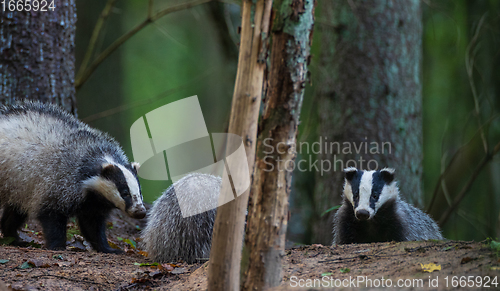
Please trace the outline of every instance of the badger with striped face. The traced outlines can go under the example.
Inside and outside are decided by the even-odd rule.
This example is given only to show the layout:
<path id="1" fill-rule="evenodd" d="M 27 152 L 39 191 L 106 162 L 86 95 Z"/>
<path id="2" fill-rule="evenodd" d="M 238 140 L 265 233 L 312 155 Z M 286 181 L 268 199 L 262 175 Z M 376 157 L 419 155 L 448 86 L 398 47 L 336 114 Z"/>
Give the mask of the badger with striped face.
<path id="1" fill-rule="evenodd" d="M 335 215 L 334 220 L 334 244 L 361 243 L 393 241 L 425 240 L 432 239 L 443 239 L 439 228 L 435 221 L 419 209 L 403 201 L 399 195 L 399 190 L 394 177 L 394 169 L 387 168 L 377 171 L 364 171 L 351 167 L 344 170 L 345 174 L 345 180 L 342 205 Z"/>
<path id="2" fill-rule="evenodd" d="M 37 102 L 27 102 L 14 105 L 0 107 L 0 206 L 3 210 L 0 226 L 3 237 L 14 237 L 17 243 L 21 244 L 17 231 L 29 216 L 35 217 L 41 222 L 47 249 L 66 249 L 66 225 L 69 217 L 76 217 L 82 234 L 96 251 L 114 253 L 120 252 L 111 248 L 107 241 L 105 231 L 105 221 L 111 210 L 117 207 L 133 218 L 144 218 L 146 213 L 137 176 L 138 164 L 129 162 L 118 143 L 106 134 L 88 126 L 56 106 Z"/>

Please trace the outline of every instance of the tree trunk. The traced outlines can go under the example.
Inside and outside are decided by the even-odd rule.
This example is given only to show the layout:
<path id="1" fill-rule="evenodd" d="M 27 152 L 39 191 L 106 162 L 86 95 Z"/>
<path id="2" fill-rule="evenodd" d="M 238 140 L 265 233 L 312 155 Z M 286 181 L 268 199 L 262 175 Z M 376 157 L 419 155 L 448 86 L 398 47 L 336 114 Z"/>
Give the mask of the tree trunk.
<path id="1" fill-rule="evenodd" d="M 421 61 L 422 51 L 421 44 L 422 32 L 420 0 L 404 1 L 384 1 L 370 0 L 334 1 L 322 0 L 321 5 L 321 53 L 319 65 L 318 94 L 321 142 L 323 148 L 317 159 L 331 161 L 331 169 L 325 173 L 321 172 L 316 173 L 315 204 L 314 242 L 331 245 L 332 239 L 331 235 L 333 211 L 321 218 L 321 213 L 331 207 L 340 204 L 343 181 L 342 168 L 352 166 L 367 170 L 386 167 L 394 167 L 402 195 L 410 202 L 422 206 L 421 186 L 422 164 Z M 363 146 L 358 154 L 354 148 Z M 330 142 L 339 142 L 332 146 Z"/>
<path id="2" fill-rule="evenodd" d="M 75 59 L 74 52 L 75 48 L 76 8 L 74 0 L 55 0 L 55 11 L 21 12 L 0 12 L 0 98 L 2 103 L 8 103 L 21 99 L 29 99 L 58 104 L 71 113 L 76 114 L 76 104 L 74 82 Z"/>
<path id="3" fill-rule="evenodd" d="M 257 128 L 264 76 L 265 64 L 267 53 L 267 39 L 269 28 L 272 0 L 257 0 L 254 6 L 253 0 L 243 0 L 241 37 L 238 68 L 233 98 L 228 132 L 242 137 L 244 142 L 248 164 L 248 169 L 252 174 L 254 166 Z M 244 229 L 249 189 L 244 194 L 218 208 L 214 225 L 213 236 L 208 275 L 208 290 L 239 290 L 240 284 L 240 268 Z M 226 189 L 231 186 L 223 182 L 221 193 L 226 193 Z M 239 176 L 231 168 L 231 176 Z M 242 171 L 241 166 L 236 171 Z"/>
<path id="4" fill-rule="evenodd" d="M 259 137 L 257 143 L 257 154 L 250 199 L 247 227 L 247 234 L 245 238 L 245 251 L 248 256 L 248 263 L 244 279 L 244 290 L 259 290 L 280 285 L 282 277 L 282 259 L 284 255 L 285 239 L 288 217 L 288 199 L 291 187 L 292 171 L 290 166 L 294 161 L 296 155 L 295 148 L 297 131 L 307 75 L 314 16 L 314 1 L 309 0 L 275 1 L 272 35 L 271 62 L 267 91 L 265 110 L 259 128 Z"/>

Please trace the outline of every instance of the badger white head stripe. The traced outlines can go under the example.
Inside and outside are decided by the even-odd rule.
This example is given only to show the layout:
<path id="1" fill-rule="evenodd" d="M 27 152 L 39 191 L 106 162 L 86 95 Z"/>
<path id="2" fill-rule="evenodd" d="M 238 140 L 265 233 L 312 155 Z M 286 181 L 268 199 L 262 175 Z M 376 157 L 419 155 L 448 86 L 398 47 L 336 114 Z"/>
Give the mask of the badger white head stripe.
<path id="1" fill-rule="evenodd" d="M 119 164 L 117 165 L 123 173 L 130 191 L 132 201 L 131 205 L 127 211 L 130 215 L 134 216 L 138 213 L 145 213 L 146 210 L 143 204 L 143 199 L 141 194 L 139 185 L 138 181 L 136 177 L 133 173 L 123 166 Z"/>
<path id="2" fill-rule="evenodd" d="M 142 203 L 142 197 L 140 191 L 139 185 L 137 179 L 134 174 L 131 173 L 128 169 L 123 166 L 119 164 L 115 164 L 122 172 L 125 178 L 131 194 L 132 198 L 133 204 L 137 202 Z"/>
<path id="3" fill-rule="evenodd" d="M 133 204 L 136 202 L 140 202 L 142 205 L 142 196 L 140 192 L 140 188 L 137 180 L 134 174 L 133 174 L 126 168 L 122 165 L 118 163 L 115 162 L 111 157 L 107 156 L 106 155 L 105 160 L 108 162 L 118 167 L 122 172 L 125 178 L 131 194 Z M 139 168 L 139 164 L 137 163 L 132 163 L 132 166 L 138 170 Z"/>
<path id="4" fill-rule="evenodd" d="M 126 208 L 126 205 L 114 183 L 108 180 L 98 176 L 93 177 L 83 181 L 84 189 L 90 189 L 94 190 L 98 192 L 111 202 L 118 208 L 125 212 Z"/>
<path id="5" fill-rule="evenodd" d="M 120 169 L 124 176 L 128 187 L 130 191 L 131 199 L 131 206 L 125 212 L 129 213 L 129 215 L 133 215 L 135 213 L 141 212 L 145 212 L 145 208 L 143 204 L 143 199 L 140 190 L 139 184 L 137 179 L 135 175 L 129 170 L 122 165 L 116 162 L 110 157 L 106 155 L 105 160 L 114 165 Z M 139 163 L 133 163 L 132 166 L 137 169 L 139 168 Z M 124 200 L 121 197 L 119 198 Z"/>
<path id="6" fill-rule="evenodd" d="M 343 193 L 346 198 L 350 201 L 352 205 L 354 205 L 353 196 L 352 187 L 350 183 L 346 180 L 344 184 L 344 189 Z"/>
<path id="7" fill-rule="evenodd" d="M 399 190 L 397 184 L 394 180 L 393 182 L 388 185 L 385 185 L 382 190 L 379 200 L 375 203 L 375 206 L 376 210 L 377 210 L 388 201 L 392 199 L 399 199 L 399 194 L 398 196 Z"/>
<path id="8" fill-rule="evenodd" d="M 373 175 L 374 171 L 367 171 L 362 175 L 359 187 L 359 199 L 358 206 L 355 210 L 355 212 L 359 210 L 365 210 L 369 212 L 370 214 L 370 218 L 374 217 L 375 211 L 375 210 L 370 207 L 370 199 L 373 181 Z"/>

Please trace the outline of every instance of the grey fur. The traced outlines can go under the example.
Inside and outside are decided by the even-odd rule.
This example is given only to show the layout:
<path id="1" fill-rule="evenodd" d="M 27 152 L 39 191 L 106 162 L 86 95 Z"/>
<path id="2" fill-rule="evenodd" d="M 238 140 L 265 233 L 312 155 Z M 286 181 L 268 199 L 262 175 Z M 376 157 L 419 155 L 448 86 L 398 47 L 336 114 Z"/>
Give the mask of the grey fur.
<path id="1" fill-rule="evenodd" d="M 173 262 L 177 260 L 181 260 L 191 263 L 195 263 L 197 258 L 209 258 L 210 252 L 213 226 L 216 213 L 215 209 L 192 216 L 183 218 L 181 212 L 177 199 L 180 199 L 195 208 L 202 207 L 201 205 L 208 203 L 212 206 L 218 198 L 222 182 L 221 178 L 206 174 L 192 173 L 183 178 L 175 183 L 175 188 L 178 192 L 176 196 L 174 185 L 170 186 L 155 202 L 151 210 L 148 214 L 148 222 L 142 236 L 144 245 L 149 257 L 158 262 Z"/>
<path id="2" fill-rule="evenodd" d="M 17 215 L 38 216 L 42 210 L 61 215 L 61 224 L 66 217 L 82 214 L 78 210 L 87 198 L 87 189 L 98 193 L 101 186 L 110 181 L 102 178 L 91 180 L 98 175 L 102 165 L 115 166 L 123 170 L 127 166 L 127 176 L 137 178 L 131 165 L 117 142 L 108 135 L 85 124 L 56 106 L 37 102 L 25 102 L 14 105 L 0 107 L 0 207 L 9 206 Z M 145 211 L 138 182 L 134 185 L 135 193 L 131 194 L 132 205 L 121 207 L 131 215 L 144 216 Z M 115 202 L 121 199 L 121 206 L 126 204 L 118 195 Z M 109 212 L 105 209 L 102 213 L 104 218 Z M 115 187 L 107 190 L 117 191 Z M 6 222 L 9 218 L 4 215 Z M 57 235 L 53 239 L 59 239 Z"/>
<path id="3" fill-rule="evenodd" d="M 405 241 L 428 240 L 433 239 L 442 240 L 443 238 L 439 227 L 431 217 L 419 209 L 401 199 L 396 182 L 391 180 L 383 186 L 379 200 L 383 201 L 382 205 L 378 205 L 375 210 L 370 206 L 370 212 L 376 211 L 368 220 L 361 221 L 356 218 L 354 204 L 360 208 L 359 203 L 353 203 L 354 190 L 351 186 L 351 182 L 346 178 L 344 186 L 343 201 L 342 205 L 335 215 L 333 231 L 334 237 L 333 244 L 358 243 L 362 243 L 386 241 Z M 373 195 L 372 188 L 367 186 L 366 184 L 361 187 L 355 186 L 359 192 L 358 197 Z M 394 169 L 382 169 L 389 173 L 393 175 Z M 374 172 L 359 172 L 363 175 L 376 173 Z M 345 171 L 356 171 L 358 170 L 350 168 Z"/>

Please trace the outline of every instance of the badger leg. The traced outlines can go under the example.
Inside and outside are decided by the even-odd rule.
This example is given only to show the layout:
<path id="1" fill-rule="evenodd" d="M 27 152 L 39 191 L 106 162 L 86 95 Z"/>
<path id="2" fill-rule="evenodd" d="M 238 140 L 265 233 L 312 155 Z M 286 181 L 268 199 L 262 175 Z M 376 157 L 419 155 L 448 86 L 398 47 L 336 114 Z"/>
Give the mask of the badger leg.
<path id="1" fill-rule="evenodd" d="M 61 213 L 49 210 L 42 211 L 38 215 L 38 219 L 42 224 L 46 247 L 51 250 L 64 250 L 66 247 L 66 230 L 68 217 Z"/>
<path id="2" fill-rule="evenodd" d="M 108 244 L 105 231 L 106 227 L 105 223 L 107 214 L 94 212 L 90 214 L 80 214 L 77 216 L 80 229 L 82 234 L 88 242 L 92 245 L 93 249 L 99 252 L 108 253 L 122 253 L 122 251 L 115 249 L 111 248 Z"/>
<path id="3" fill-rule="evenodd" d="M 11 237 L 15 238 L 14 245 L 26 245 L 20 239 L 17 231 L 24 223 L 27 217 L 27 215 L 23 213 L 18 211 L 18 209 L 13 206 L 6 206 L 4 210 L 0 224 L 2 233 L 4 237 Z"/>

